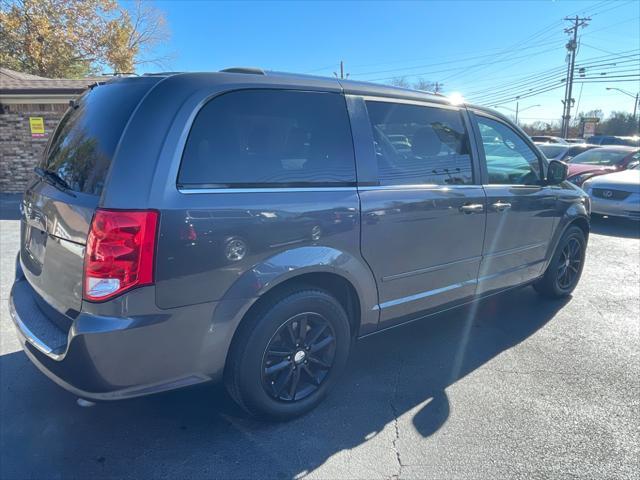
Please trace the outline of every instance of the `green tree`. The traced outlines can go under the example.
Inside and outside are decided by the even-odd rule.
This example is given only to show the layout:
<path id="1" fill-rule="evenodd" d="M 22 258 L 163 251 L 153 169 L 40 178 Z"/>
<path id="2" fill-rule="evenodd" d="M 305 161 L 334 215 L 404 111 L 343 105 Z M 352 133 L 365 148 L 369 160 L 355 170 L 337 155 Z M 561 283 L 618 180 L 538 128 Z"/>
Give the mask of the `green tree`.
<path id="1" fill-rule="evenodd" d="M 161 63 L 165 58 L 151 57 L 152 49 L 167 40 L 169 35 L 164 15 L 158 10 L 142 0 L 137 0 L 128 11 L 113 0 L 0 0 L 0 64 L 11 69 L 51 78 L 75 78 L 108 70 L 124 73 L 134 72 L 136 65 L 143 63 Z"/>
<path id="2" fill-rule="evenodd" d="M 597 128 L 597 132 L 607 135 L 619 135 L 621 136 L 632 135 L 636 133 L 636 122 L 632 114 L 618 111 L 614 111 L 604 122 L 600 122 Z"/>

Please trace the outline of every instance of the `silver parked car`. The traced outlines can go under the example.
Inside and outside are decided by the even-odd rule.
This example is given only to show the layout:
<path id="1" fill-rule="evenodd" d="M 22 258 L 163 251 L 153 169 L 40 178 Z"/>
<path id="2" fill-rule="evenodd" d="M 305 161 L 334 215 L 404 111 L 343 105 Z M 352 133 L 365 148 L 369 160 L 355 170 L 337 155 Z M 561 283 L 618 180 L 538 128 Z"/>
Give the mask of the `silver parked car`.
<path id="1" fill-rule="evenodd" d="M 640 165 L 636 163 L 634 166 L 626 170 L 609 174 L 598 176 L 588 180 L 583 185 L 583 189 L 591 196 L 592 213 L 612 216 L 616 216 L 630 218 L 636 220 L 640 220 Z"/>

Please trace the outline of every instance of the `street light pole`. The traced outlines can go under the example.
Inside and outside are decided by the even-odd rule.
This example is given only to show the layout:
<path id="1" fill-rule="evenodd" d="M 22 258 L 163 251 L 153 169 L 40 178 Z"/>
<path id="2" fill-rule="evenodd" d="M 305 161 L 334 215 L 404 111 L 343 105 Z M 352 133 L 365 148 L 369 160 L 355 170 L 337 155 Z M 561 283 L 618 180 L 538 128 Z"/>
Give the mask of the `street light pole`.
<path id="1" fill-rule="evenodd" d="M 611 90 L 615 90 L 620 92 L 634 99 L 633 115 L 632 116 L 634 120 L 634 122 L 639 123 L 640 123 L 640 119 L 636 119 L 637 111 L 640 99 L 640 92 L 637 92 L 635 95 L 632 93 L 622 89 L 614 87 L 606 87 L 606 90 L 611 91 Z"/>

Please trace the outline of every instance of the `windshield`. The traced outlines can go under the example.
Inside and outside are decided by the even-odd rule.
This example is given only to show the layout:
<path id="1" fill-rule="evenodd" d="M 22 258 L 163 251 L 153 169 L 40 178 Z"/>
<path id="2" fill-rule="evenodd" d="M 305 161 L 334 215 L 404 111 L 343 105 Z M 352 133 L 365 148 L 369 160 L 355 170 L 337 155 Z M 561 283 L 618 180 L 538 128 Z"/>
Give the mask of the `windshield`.
<path id="1" fill-rule="evenodd" d="M 574 164 L 582 164 L 608 166 L 615 166 L 621 163 L 630 153 L 629 151 L 621 150 L 593 149 L 575 156 L 568 162 Z"/>
<path id="2" fill-rule="evenodd" d="M 71 190 L 96 195 L 100 194 L 116 147 L 131 113 L 150 86 L 151 82 L 141 79 L 126 79 L 93 87 L 79 98 L 67 111 L 61 120 L 40 166 L 44 169 L 55 173 L 67 183 Z"/>
<path id="3" fill-rule="evenodd" d="M 566 151 L 567 147 L 559 145 L 549 144 L 545 144 L 543 145 L 538 145 L 538 147 L 544 154 L 548 158 L 554 158 L 560 155 Z"/>

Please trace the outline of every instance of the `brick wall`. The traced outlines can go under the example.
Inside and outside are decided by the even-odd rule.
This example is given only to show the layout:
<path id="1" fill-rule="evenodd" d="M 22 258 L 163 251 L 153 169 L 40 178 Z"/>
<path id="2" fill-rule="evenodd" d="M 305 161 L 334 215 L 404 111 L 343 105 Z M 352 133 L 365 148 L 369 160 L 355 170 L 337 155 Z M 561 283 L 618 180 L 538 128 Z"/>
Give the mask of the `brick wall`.
<path id="1" fill-rule="evenodd" d="M 15 192 L 22 192 L 33 173 L 33 169 L 41 158 L 46 145 L 68 105 L 64 104 L 5 104 L 0 106 L 0 192 L 4 193 Z M 45 126 L 45 137 L 36 138 L 32 137 L 29 124 L 29 117 L 43 117 Z"/>

